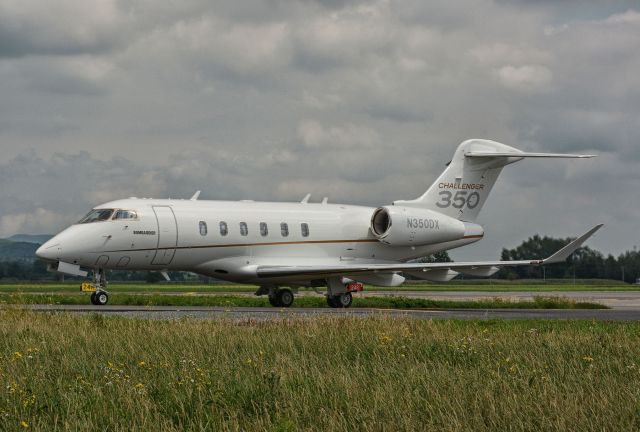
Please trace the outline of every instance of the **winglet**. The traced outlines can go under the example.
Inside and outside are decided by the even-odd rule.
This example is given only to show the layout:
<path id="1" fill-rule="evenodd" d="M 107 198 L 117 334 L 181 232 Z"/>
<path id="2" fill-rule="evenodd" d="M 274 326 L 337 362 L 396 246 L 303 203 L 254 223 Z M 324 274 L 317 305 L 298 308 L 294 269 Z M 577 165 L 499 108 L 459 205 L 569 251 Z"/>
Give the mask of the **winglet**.
<path id="1" fill-rule="evenodd" d="M 574 240 L 561 249 L 559 250 L 549 257 L 543 260 L 540 264 L 549 264 L 554 263 L 563 262 L 589 238 L 603 226 L 603 224 L 597 225 L 587 232 Z"/>
<path id="2" fill-rule="evenodd" d="M 198 199 L 200 195 L 201 191 L 199 190 L 197 191 L 196 191 L 194 195 L 189 199 L 193 201 L 194 201 Z"/>

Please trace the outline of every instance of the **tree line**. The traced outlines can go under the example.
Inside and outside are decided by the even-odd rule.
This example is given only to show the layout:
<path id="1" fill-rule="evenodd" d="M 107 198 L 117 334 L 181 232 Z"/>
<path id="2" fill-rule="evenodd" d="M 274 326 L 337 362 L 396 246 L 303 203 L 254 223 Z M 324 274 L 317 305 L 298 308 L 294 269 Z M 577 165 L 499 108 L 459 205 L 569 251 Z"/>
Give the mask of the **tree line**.
<path id="1" fill-rule="evenodd" d="M 616 257 L 610 254 L 606 256 L 600 252 L 586 246 L 575 251 L 566 262 L 540 267 L 504 267 L 497 273 L 495 277 L 507 279 L 538 278 L 544 276 L 551 278 L 561 278 L 600 279 L 623 280 L 629 283 L 634 283 L 640 276 L 640 253 L 636 250 L 625 252 Z M 523 242 L 520 246 L 513 249 L 502 249 L 501 260 L 514 260 L 546 258 L 570 242 L 571 238 L 561 239 L 536 235 Z"/>
<path id="2" fill-rule="evenodd" d="M 586 246 L 574 252 L 566 262 L 547 265 L 543 267 L 528 266 L 516 267 L 504 267 L 492 277 L 500 279 L 540 279 L 544 278 L 563 279 L 575 278 L 582 279 L 603 279 L 618 280 L 633 284 L 640 276 L 640 254 L 637 250 L 625 252 L 616 257 L 610 254 L 605 256 L 600 252 Z M 542 259 L 550 256 L 574 239 L 569 237 L 565 239 L 534 235 L 517 247 L 512 249 L 503 248 L 500 259 L 506 261 L 536 259 Z M 448 253 L 446 251 L 416 260 L 420 262 L 453 262 Z"/>

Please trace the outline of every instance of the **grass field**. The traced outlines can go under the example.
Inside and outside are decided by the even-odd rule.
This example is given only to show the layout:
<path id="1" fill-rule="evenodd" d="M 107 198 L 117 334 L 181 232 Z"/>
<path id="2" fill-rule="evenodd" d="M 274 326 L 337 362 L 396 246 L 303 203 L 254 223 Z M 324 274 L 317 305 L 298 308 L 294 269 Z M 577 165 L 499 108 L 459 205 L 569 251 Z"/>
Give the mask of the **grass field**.
<path id="1" fill-rule="evenodd" d="M 112 317 L 35 313 L 0 310 L 0 430 L 146 431 L 151 430 L 365 430 L 525 431 L 536 430 L 637 430 L 640 426 L 640 324 L 542 321 L 494 322 L 425 321 L 383 318 L 302 318 L 271 321 L 182 320 L 174 321 L 140 320 Z"/>

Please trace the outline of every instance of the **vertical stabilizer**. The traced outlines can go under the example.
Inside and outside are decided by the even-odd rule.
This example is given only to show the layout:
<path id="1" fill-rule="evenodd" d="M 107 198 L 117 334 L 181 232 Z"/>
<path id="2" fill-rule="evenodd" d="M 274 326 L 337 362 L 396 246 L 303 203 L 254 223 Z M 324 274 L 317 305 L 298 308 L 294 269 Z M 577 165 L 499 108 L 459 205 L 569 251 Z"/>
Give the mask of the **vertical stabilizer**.
<path id="1" fill-rule="evenodd" d="M 494 141 L 481 139 L 471 139 L 460 144 L 447 168 L 423 195 L 413 200 L 397 201 L 393 204 L 431 209 L 457 219 L 471 222 L 475 221 L 500 173 L 503 167 L 528 157 L 545 158 L 553 157 L 572 158 L 594 157 L 590 155 L 579 155 L 536 153 L 527 153 L 506 145 Z"/>

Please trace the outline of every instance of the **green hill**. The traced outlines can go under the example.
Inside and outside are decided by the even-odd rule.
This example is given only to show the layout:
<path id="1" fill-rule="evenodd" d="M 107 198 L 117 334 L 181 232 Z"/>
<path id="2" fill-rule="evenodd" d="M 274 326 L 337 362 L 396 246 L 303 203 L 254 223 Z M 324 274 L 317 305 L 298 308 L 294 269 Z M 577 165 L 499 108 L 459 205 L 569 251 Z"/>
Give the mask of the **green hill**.
<path id="1" fill-rule="evenodd" d="M 0 239 L 0 261 L 11 261 L 28 259 L 27 260 L 36 260 L 35 252 L 40 245 L 36 243 L 18 241 L 13 241 L 6 239 Z"/>

